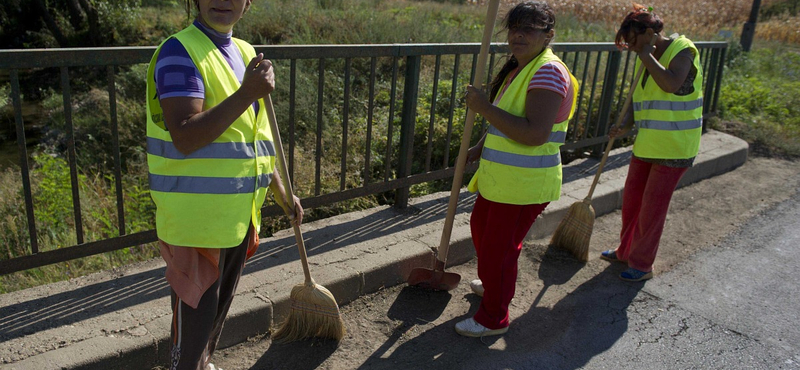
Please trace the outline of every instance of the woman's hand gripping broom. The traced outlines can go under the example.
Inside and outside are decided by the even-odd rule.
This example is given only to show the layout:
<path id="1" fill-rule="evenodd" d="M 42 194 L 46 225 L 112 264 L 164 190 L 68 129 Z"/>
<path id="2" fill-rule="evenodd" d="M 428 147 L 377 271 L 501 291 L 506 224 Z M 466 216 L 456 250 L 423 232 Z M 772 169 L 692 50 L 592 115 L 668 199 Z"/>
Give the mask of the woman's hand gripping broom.
<path id="1" fill-rule="evenodd" d="M 614 142 L 614 138 L 610 138 L 587 196 L 582 200 L 571 205 L 565 217 L 557 227 L 551 239 L 550 244 L 568 250 L 579 260 L 583 262 L 588 262 L 589 247 L 595 216 L 595 211 L 591 204 L 592 196 Z M 645 68 L 641 65 L 634 78 L 615 126 L 620 127 L 632 101 L 632 95 Z M 650 46 L 656 42 L 656 36 L 651 36 Z"/>
<path id="2" fill-rule="evenodd" d="M 290 313 L 284 322 L 273 334 L 273 340 L 277 342 L 288 342 L 311 337 L 329 338 L 340 340 L 345 334 L 344 322 L 341 318 L 337 302 L 331 292 L 324 287 L 315 283 L 310 274 L 306 251 L 302 234 L 297 223 L 292 222 L 296 240 L 305 277 L 304 283 L 296 285 L 292 290 L 290 295 L 291 305 Z M 264 99 L 270 126 L 275 144 L 279 170 L 281 175 L 288 200 L 285 200 L 286 209 L 291 220 L 295 218 L 294 210 L 291 206 L 294 195 L 286 164 L 280 136 L 271 96 Z"/>
<path id="3" fill-rule="evenodd" d="M 445 271 L 447 257 L 450 244 L 450 238 L 457 206 L 459 194 L 462 183 L 471 134 L 476 114 L 473 110 L 468 109 L 459 152 L 456 162 L 456 167 L 443 230 L 439 246 L 436 253 L 432 269 L 420 267 L 416 268 L 411 271 L 407 280 L 408 285 L 438 290 L 449 291 L 457 287 L 461 278 L 459 274 Z M 484 76 L 493 29 L 499 6 L 499 0 L 489 0 L 483 36 L 477 64 L 473 85 L 480 85 L 476 83 Z"/>

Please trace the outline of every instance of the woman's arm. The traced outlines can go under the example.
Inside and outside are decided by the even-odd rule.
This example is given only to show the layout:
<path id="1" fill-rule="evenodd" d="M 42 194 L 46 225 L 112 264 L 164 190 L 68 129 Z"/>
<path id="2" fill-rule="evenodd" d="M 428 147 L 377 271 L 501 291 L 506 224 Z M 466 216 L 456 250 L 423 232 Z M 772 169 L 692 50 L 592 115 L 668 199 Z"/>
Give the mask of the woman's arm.
<path id="1" fill-rule="evenodd" d="M 610 138 L 614 138 L 622 136 L 629 132 L 633 128 L 634 122 L 633 113 L 634 115 L 633 106 L 629 104 L 627 112 L 619 112 L 625 115 L 620 123 L 619 121 L 620 128 L 616 125 L 612 126 L 609 130 L 608 134 Z"/>
<path id="2" fill-rule="evenodd" d="M 253 102 L 267 95 L 274 90 L 274 72 L 271 62 L 263 59 L 263 54 L 259 54 L 250 61 L 246 68 L 242 83 L 239 89 L 216 106 L 204 111 L 203 107 L 204 99 L 188 97 L 180 97 L 166 98 L 160 101 L 163 110 L 165 123 L 175 146 L 182 154 L 187 155 L 209 144 L 219 137 Z"/>
<path id="3" fill-rule="evenodd" d="M 466 160 L 466 164 L 472 163 L 476 161 L 480 158 L 484 145 L 486 137 L 486 133 L 484 133 L 475 146 L 469 148 Z"/>
<path id="4" fill-rule="evenodd" d="M 287 215 L 291 215 L 287 207 L 287 194 L 278 171 L 273 171 L 272 180 L 269 185 L 276 202 L 284 211 Z M 304 210 L 300 203 L 300 199 L 295 195 L 293 196 L 294 218 L 290 220 L 292 223 L 296 222 L 298 227 L 302 222 Z"/>
<path id="5" fill-rule="evenodd" d="M 526 117 L 515 116 L 490 103 L 486 94 L 469 84 L 466 98 L 468 107 L 486 118 L 494 127 L 513 140 L 524 145 L 536 146 L 545 144 L 548 140 L 563 98 L 560 94 L 549 90 L 536 88 L 529 91 L 526 95 Z"/>
<path id="6" fill-rule="evenodd" d="M 692 50 L 688 48 L 681 51 L 674 57 L 667 68 L 660 64 L 653 54 L 655 50 L 655 46 L 645 45 L 639 55 L 643 63 L 652 78 L 661 89 L 668 93 L 674 93 L 682 86 L 693 66 L 693 62 L 694 56 Z"/>

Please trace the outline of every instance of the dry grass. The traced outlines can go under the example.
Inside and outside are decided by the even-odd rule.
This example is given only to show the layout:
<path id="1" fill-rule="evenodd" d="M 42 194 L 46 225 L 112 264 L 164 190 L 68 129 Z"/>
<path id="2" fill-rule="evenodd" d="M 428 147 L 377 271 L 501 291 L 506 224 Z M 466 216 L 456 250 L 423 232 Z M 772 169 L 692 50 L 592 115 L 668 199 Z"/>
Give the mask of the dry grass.
<path id="1" fill-rule="evenodd" d="M 721 31 L 729 31 L 736 40 L 741 32 L 743 25 L 748 19 L 753 0 L 704 0 L 696 1 L 674 0 L 662 0 L 658 2 L 637 0 L 640 4 L 653 7 L 655 12 L 661 16 L 665 23 L 666 34 L 678 33 L 687 35 L 691 38 L 707 40 L 718 37 Z M 604 24 L 615 30 L 622 19 L 632 8 L 632 1 L 586 0 L 548 0 L 558 15 L 572 14 L 579 21 Z M 800 15 L 796 16 L 785 15 L 766 20 L 759 20 L 756 30 L 756 39 L 798 44 L 800 40 Z M 501 0 L 501 14 L 519 1 L 513 0 Z M 761 5 L 762 10 L 784 0 L 764 0 Z M 484 4 L 487 0 L 481 0 Z"/>

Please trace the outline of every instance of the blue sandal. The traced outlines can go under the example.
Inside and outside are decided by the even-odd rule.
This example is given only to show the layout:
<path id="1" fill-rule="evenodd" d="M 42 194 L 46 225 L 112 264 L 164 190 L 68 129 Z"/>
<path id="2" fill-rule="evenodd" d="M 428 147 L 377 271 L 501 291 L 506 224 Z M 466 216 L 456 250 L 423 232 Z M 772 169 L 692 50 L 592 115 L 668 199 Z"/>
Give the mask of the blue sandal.
<path id="1" fill-rule="evenodd" d="M 600 258 L 608 261 L 615 262 L 623 262 L 617 257 L 616 252 L 616 250 L 606 250 L 608 251 L 601 252 L 601 254 Z"/>
<path id="2" fill-rule="evenodd" d="M 637 282 L 652 279 L 653 275 L 652 271 L 647 272 L 638 270 L 633 268 L 629 268 L 624 271 L 619 275 L 620 279 L 625 280 L 623 281 Z"/>

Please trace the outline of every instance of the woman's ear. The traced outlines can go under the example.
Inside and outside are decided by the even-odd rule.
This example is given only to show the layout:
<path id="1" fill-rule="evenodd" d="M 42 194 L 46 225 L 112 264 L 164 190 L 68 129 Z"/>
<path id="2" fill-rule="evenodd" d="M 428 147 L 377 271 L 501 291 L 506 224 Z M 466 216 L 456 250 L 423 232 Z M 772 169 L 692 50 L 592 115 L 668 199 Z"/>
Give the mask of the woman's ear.
<path id="1" fill-rule="evenodd" d="M 548 43 L 551 42 L 555 35 L 555 30 L 553 29 L 551 29 L 547 34 L 546 40 Z"/>

